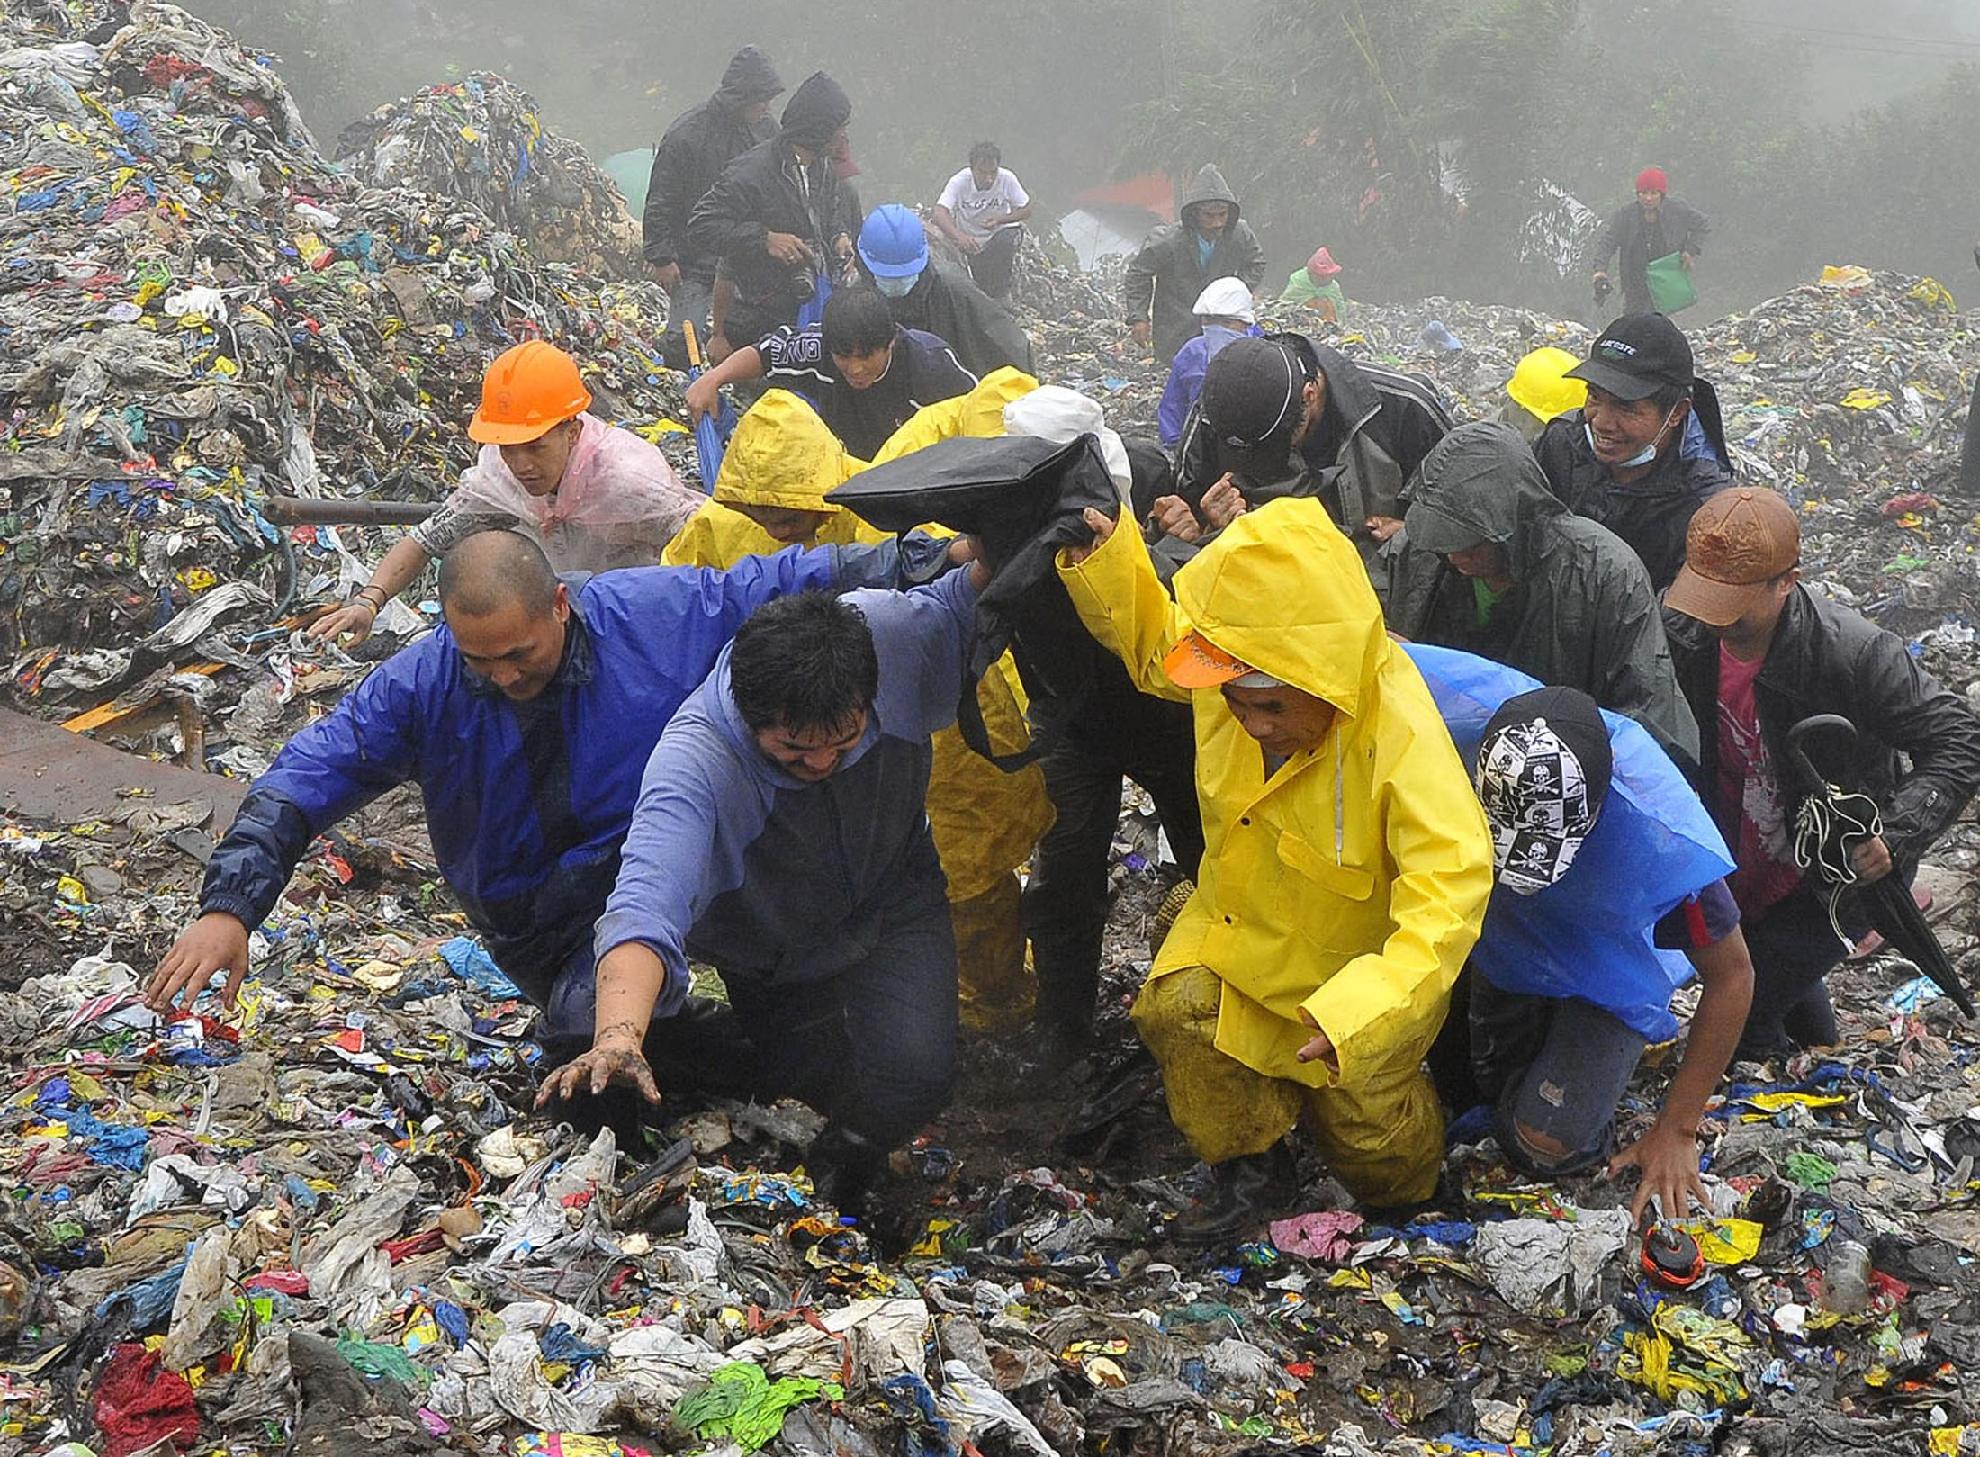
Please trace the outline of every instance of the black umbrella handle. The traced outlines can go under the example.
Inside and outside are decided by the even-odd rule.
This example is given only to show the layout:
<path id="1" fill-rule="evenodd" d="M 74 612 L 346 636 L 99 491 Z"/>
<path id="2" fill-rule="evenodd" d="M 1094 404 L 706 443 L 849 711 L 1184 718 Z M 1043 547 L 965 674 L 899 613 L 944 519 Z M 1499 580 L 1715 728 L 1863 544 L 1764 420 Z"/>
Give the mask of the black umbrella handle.
<path id="1" fill-rule="evenodd" d="M 1791 767 L 1801 781 L 1804 792 L 1814 795 L 1824 795 L 1829 788 L 1828 781 L 1816 768 L 1808 754 L 1805 741 L 1816 734 L 1832 731 L 1846 733 L 1848 744 L 1853 748 L 1857 735 L 1854 724 L 1846 717 L 1835 714 L 1821 714 L 1805 718 L 1790 726 L 1785 737 L 1785 752 Z"/>

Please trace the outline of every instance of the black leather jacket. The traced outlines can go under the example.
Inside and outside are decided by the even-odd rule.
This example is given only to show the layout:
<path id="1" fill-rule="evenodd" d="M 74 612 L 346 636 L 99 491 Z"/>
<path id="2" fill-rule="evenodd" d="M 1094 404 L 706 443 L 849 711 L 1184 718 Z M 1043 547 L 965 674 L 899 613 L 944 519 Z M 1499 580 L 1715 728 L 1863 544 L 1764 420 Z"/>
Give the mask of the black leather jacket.
<path id="1" fill-rule="evenodd" d="M 1760 722 L 1791 817 L 1805 796 L 1785 754 L 1786 732 L 1801 719 L 1828 712 L 1849 717 L 1859 733 L 1847 762 L 1817 740 L 1808 744 L 1816 766 L 1832 784 L 1866 794 L 1879 806 L 1891 855 L 1908 874 L 1980 788 L 1980 718 L 1920 666 L 1903 641 L 1852 610 L 1795 588 L 1754 686 Z M 1737 843 L 1737 806 L 1720 803 L 1718 783 L 1718 682 L 1720 642 L 1702 623 L 1665 609 L 1665 624 L 1681 687 L 1702 730 L 1699 792 L 1731 843 Z"/>

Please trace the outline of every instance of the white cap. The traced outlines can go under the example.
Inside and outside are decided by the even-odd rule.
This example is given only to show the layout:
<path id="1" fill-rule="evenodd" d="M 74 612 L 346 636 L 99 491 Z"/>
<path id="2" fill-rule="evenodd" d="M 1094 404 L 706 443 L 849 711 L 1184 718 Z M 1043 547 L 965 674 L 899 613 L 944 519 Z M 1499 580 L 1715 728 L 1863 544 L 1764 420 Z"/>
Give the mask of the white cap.
<path id="1" fill-rule="evenodd" d="M 1193 314 L 1200 317 L 1227 317 L 1240 319 L 1249 325 L 1256 322 L 1254 299 L 1250 290 L 1238 277 L 1225 276 L 1214 280 L 1205 287 L 1193 305 Z"/>
<path id="2" fill-rule="evenodd" d="M 1004 407 L 1004 427 L 1007 435 L 1039 438 L 1064 446 L 1082 434 L 1096 435 L 1107 468 L 1124 500 L 1129 498 L 1132 485 L 1131 470 L 1124 444 L 1117 433 L 1105 426 L 1102 406 L 1088 397 L 1061 386 L 1044 385 L 1010 402 Z"/>

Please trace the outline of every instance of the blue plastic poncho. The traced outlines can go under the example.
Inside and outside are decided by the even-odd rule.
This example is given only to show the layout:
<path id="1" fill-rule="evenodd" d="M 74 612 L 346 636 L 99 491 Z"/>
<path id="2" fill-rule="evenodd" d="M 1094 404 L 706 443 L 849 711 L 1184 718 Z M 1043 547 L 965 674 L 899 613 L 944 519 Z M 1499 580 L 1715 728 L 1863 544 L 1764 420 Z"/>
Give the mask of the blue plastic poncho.
<path id="1" fill-rule="evenodd" d="M 1664 751 L 1632 720 L 1604 711 L 1614 759 L 1611 787 L 1600 817 L 1563 881 L 1530 897 L 1495 889 L 1471 963 L 1497 987 L 1515 993 L 1582 999 L 1611 1012 L 1654 1044 L 1674 1037 L 1678 1026 L 1670 1011 L 1671 993 L 1693 975 L 1686 956 L 1654 947 L 1655 923 L 1687 898 L 1733 870 L 1734 864 L 1710 815 Z M 1468 768 L 1474 768 L 1486 724 L 1504 701 L 1544 685 L 1515 669 L 1460 651 L 1410 643 L 1406 650 L 1421 672 Z"/>

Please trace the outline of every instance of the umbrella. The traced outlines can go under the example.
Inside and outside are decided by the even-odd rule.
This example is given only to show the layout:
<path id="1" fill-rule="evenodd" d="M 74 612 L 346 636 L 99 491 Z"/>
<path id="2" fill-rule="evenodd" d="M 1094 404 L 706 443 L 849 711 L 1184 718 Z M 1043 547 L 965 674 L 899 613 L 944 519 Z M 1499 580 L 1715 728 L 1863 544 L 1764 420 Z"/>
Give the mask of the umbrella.
<path id="1" fill-rule="evenodd" d="M 1814 735 L 1833 732 L 1854 743 L 1857 730 L 1847 718 L 1834 714 L 1808 717 L 1794 724 L 1786 735 L 1786 754 L 1807 795 L 1796 814 L 1794 859 L 1804 870 L 1813 870 L 1827 887 L 1832 926 L 1836 924 L 1837 903 L 1843 890 L 1856 884 L 1873 924 L 1890 946 L 1916 964 L 1971 1019 L 1977 1007 L 1901 876 L 1888 874 L 1872 884 L 1860 885 L 1850 857 L 1856 846 L 1883 834 L 1879 808 L 1868 797 L 1828 783 L 1810 759 L 1805 742 Z"/>
<path id="2" fill-rule="evenodd" d="M 734 432 L 736 421 L 733 410 L 726 400 L 720 400 L 716 411 L 703 415 L 693 426 L 698 465 L 703 490 L 711 495 L 724 456 L 727 438 Z M 690 321 L 683 324 L 683 332 L 690 365 L 689 382 L 700 377 L 706 367 L 701 352 L 694 324 Z"/>

